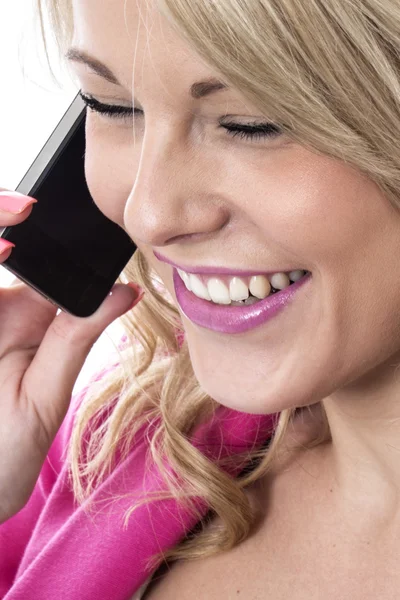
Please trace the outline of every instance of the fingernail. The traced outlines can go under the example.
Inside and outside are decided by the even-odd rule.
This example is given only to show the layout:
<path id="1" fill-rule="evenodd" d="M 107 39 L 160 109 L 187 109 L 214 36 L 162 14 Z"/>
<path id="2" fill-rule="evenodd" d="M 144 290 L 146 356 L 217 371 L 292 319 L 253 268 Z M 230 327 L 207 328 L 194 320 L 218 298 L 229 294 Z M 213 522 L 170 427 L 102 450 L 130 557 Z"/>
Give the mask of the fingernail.
<path id="1" fill-rule="evenodd" d="M 32 204 L 37 202 L 37 200 L 29 196 L 24 195 L 17 192 L 3 191 L 0 194 L 0 210 L 10 213 L 15 214 L 19 214 L 23 212 L 26 208 Z"/>
<path id="2" fill-rule="evenodd" d="M 15 246 L 16 245 L 2 238 L 0 238 L 0 254 L 1 254 L 9 249 Z"/>
<path id="3" fill-rule="evenodd" d="M 145 293 L 145 292 L 141 287 L 134 283 L 130 282 L 126 285 L 132 288 L 136 292 L 137 296 L 130 306 L 129 306 L 127 310 L 130 310 L 138 304 L 143 297 Z"/>

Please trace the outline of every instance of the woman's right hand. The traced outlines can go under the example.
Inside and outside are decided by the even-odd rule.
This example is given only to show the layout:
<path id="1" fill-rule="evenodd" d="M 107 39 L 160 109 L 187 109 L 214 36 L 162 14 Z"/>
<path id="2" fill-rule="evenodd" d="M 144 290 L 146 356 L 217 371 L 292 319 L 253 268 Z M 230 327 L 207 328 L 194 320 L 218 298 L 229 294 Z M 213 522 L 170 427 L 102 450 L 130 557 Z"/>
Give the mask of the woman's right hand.
<path id="1" fill-rule="evenodd" d="M 30 498 L 46 456 L 68 410 L 74 385 L 92 346 L 110 323 L 127 311 L 138 294 L 128 285 L 116 284 L 97 311 L 88 318 L 75 317 L 62 311 L 57 315 L 57 308 L 32 288 L 16 278 L 8 288 L 0 288 L 0 524 L 22 509 Z M 13 205 L 16 211 L 34 199 L 0 188 L 0 228 L 19 224 L 29 217 L 33 209 L 32 203 L 17 215 L 3 210 Z M 12 254 L 12 248 L 2 252 L 5 240 L 0 237 L 0 265 Z"/>

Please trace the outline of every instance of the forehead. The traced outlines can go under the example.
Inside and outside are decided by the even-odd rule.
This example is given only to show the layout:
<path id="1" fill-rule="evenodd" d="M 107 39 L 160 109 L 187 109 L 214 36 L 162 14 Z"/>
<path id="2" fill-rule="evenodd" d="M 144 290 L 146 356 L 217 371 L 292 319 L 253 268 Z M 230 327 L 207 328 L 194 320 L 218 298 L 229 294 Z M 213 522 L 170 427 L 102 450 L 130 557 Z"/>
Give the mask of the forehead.
<path id="1" fill-rule="evenodd" d="M 108 66 L 123 86 L 130 90 L 134 87 L 144 91 L 148 84 L 154 91 L 155 85 L 168 90 L 173 83 L 174 92 L 179 92 L 180 86 L 186 93 L 192 82 L 214 76 L 218 78 L 218 73 L 203 61 L 174 28 L 167 18 L 160 13 L 156 3 L 152 0 L 78 0 L 73 0 L 74 22 L 74 34 L 72 45 L 84 50 Z"/>

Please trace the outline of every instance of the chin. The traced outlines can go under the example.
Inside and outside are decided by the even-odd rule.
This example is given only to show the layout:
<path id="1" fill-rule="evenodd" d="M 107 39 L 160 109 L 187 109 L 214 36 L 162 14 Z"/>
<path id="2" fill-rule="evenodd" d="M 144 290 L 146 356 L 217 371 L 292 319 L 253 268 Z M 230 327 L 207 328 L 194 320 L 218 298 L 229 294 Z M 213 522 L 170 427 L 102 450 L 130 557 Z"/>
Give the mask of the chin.
<path id="1" fill-rule="evenodd" d="M 202 390 L 217 402 L 226 407 L 241 412 L 252 414 L 270 414 L 280 412 L 285 409 L 299 406 L 297 402 L 286 394 L 282 398 L 279 394 L 267 393 L 249 389 L 245 390 L 240 384 L 234 381 L 230 380 L 229 384 L 225 385 L 221 382 L 216 386 L 215 376 L 213 381 L 208 378 L 202 380 L 198 378 L 197 379 Z"/>
<path id="2" fill-rule="evenodd" d="M 280 373 L 276 370 L 271 377 L 271 373 L 263 375 L 259 373 L 257 377 L 251 378 L 243 367 L 242 362 L 242 369 L 220 371 L 209 362 L 205 365 L 203 361 L 199 363 L 192 359 L 193 370 L 201 389 L 214 400 L 225 407 L 238 411 L 257 415 L 278 413 L 284 410 L 308 406 L 318 403 L 333 391 L 321 377 L 321 373 L 309 371 L 307 376 L 303 370 L 296 375 L 293 369 L 289 369 L 293 377 L 288 378 L 287 371 Z"/>

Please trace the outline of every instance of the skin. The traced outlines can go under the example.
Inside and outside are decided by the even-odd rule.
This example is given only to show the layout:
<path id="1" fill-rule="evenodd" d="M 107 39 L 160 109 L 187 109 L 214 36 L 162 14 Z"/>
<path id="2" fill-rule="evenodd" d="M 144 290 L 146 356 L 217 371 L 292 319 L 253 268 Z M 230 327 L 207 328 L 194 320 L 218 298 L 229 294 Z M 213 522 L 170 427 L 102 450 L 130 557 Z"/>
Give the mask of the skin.
<path id="1" fill-rule="evenodd" d="M 400 474 L 400 383 L 397 371 L 400 347 L 400 279 L 397 275 L 400 246 L 400 216 L 374 182 L 351 166 L 326 156 L 319 156 L 285 136 L 254 141 L 231 137 L 217 122 L 228 112 L 238 124 L 255 122 L 262 115 L 234 88 L 196 101 L 187 94 L 192 82 L 220 75 L 195 53 L 150 2 L 128 2 L 124 18 L 124 0 L 74 0 L 76 32 L 72 43 L 108 65 L 122 85 L 109 83 L 84 65 L 70 62 L 82 91 L 103 102 L 139 107 L 146 115 L 120 121 L 92 113 L 87 120 L 86 176 L 92 196 L 102 212 L 126 230 L 163 281 L 177 307 L 171 266 L 155 259 L 153 249 L 181 265 L 221 266 L 262 272 L 303 268 L 312 271 L 312 279 L 291 305 L 270 322 L 240 335 L 219 334 L 195 325 L 181 313 L 195 373 L 202 388 L 221 404 L 250 413 L 271 413 L 295 406 L 311 405 L 323 399 L 332 433 L 332 442 L 325 448 L 322 480 L 331 487 L 336 509 L 351 516 L 351 526 L 372 536 L 400 530 L 399 492 Z"/>

